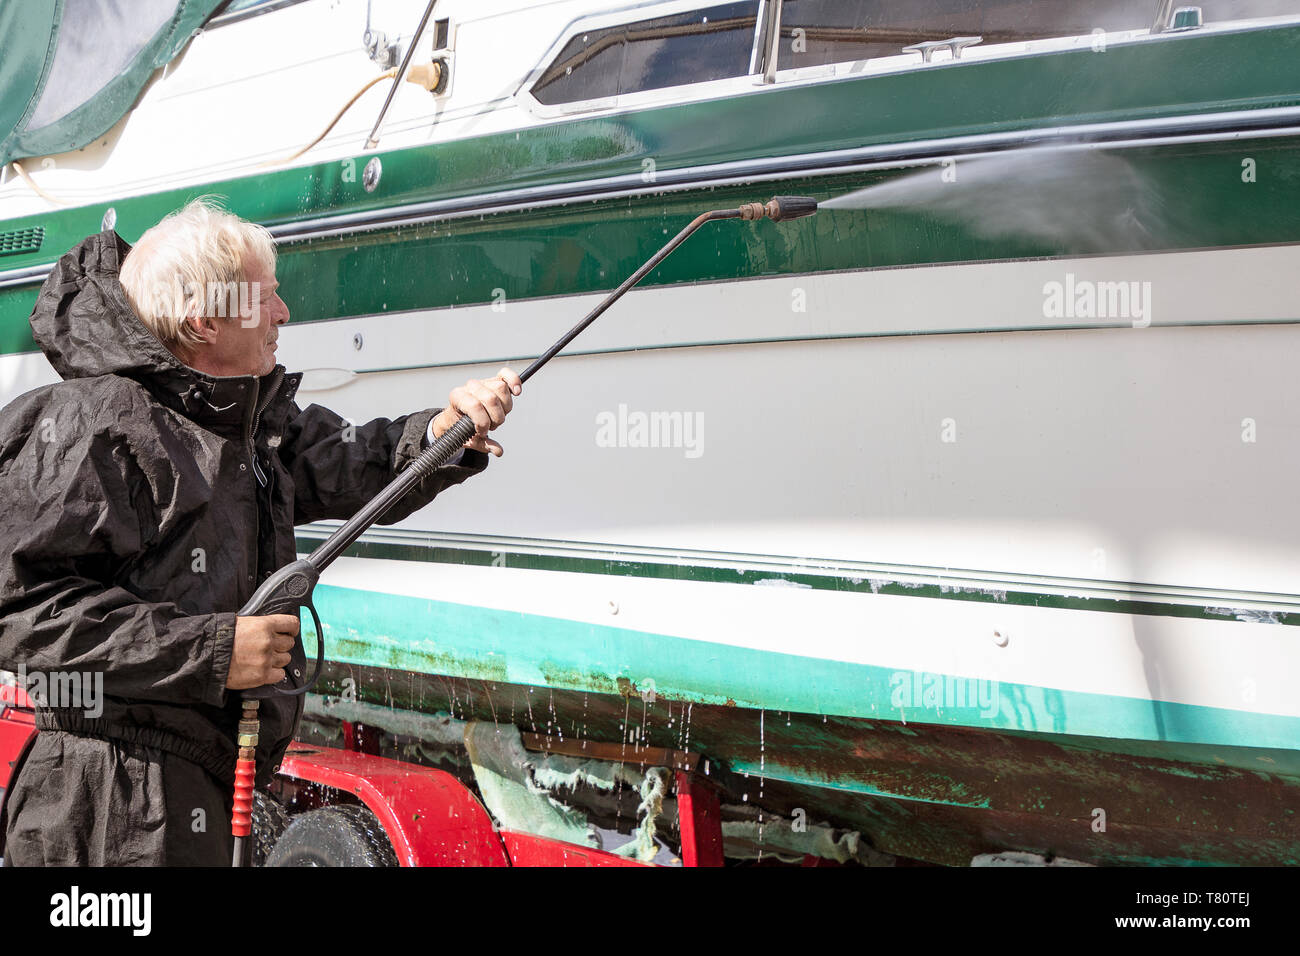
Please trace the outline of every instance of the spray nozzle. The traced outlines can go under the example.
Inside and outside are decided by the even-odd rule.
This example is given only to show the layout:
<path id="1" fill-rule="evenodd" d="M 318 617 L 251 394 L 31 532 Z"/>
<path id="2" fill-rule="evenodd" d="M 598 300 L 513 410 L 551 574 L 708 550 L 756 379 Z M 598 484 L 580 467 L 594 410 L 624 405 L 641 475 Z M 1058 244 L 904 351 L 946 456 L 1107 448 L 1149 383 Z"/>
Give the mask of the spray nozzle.
<path id="1" fill-rule="evenodd" d="M 740 206 L 741 218 L 745 220 L 753 220 L 768 218 L 778 222 L 791 220 L 812 215 L 818 211 L 818 202 L 808 197 L 792 196 L 778 196 L 765 203 L 748 203 Z"/>

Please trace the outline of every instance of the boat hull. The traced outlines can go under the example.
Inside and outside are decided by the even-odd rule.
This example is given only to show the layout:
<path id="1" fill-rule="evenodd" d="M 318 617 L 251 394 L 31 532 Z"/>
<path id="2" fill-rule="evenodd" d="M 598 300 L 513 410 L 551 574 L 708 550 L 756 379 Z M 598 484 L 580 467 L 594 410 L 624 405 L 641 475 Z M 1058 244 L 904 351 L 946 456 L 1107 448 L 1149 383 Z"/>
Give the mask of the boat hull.
<path id="1" fill-rule="evenodd" d="M 696 770 L 720 787 L 724 828 L 749 823 L 745 840 L 728 840 L 728 855 L 753 859 L 783 855 L 776 832 L 803 824 L 859 834 L 875 851 L 905 860 L 963 866 L 979 855 L 1013 850 L 1093 865 L 1296 865 L 1299 840 L 1294 810 L 1299 769 L 1294 751 L 1232 746 L 1195 746 L 843 717 L 646 697 L 629 688 L 600 693 L 501 681 L 444 677 L 378 667 L 333 664 L 326 680 L 335 697 L 310 701 L 303 741 L 339 746 L 339 712 L 351 717 L 353 735 L 364 720 L 366 748 L 374 753 L 432 764 L 474 782 L 473 766 L 461 747 L 416 745 L 409 715 L 436 712 L 457 721 L 478 721 L 522 728 L 538 766 L 547 751 L 576 755 L 590 750 L 635 768 L 661 760 L 662 750 L 697 754 Z M 359 718 L 339 702 L 357 692 L 381 704 Z M 624 821 L 635 819 L 636 798 L 625 794 L 621 806 Z"/>
<path id="2" fill-rule="evenodd" d="M 10 218 L 6 232 L 42 230 L 46 246 L 12 254 L 0 279 L 0 400 L 54 380 L 25 323 L 51 255 L 101 226 L 110 201 L 118 230 L 131 239 L 196 192 L 222 192 L 239 214 L 268 223 L 281 243 L 277 275 L 295 321 L 281 332 L 281 359 L 306 373 L 299 395 L 360 421 L 442 403 L 453 385 L 531 360 L 698 213 L 784 193 L 832 197 L 928 175 L 927 200 L 830 209 L 795 223 L 710 223 L 529 384 L 500 437 L 509 454 L 397 527 L 372 530 L 323 578 L 318 597 L 331 662 L 327 690 L 401 713 L 502 720 L 583 740 L 690 750 L 715 767 L 732 801 L 861 831 L 882 851 L 946 864 L 1009 848 L 1099 863 L 1296 863 L 1300 704 L 1291 677 L 1300 671 L 1300 521 L 1291 478 L 1300 472 L 1294 281 L 1300 266 L 1300 104 L 1291 70 L 1300 29 L 1295 25 L 1126 40 L 1099 54 L 1089 38 L 1050 53 L 762 87 L 747 79 L 689 100 L 559 119 L 527 112 L 517 97 L 434 125 L 414 106 L 393 125 L 393 150 L 357 161 L 341 133 L 301 166 L 250 175 L 248 144 L 224 140 L 214 161 L 168 175 L 134 161 L 176 107 L 145 101 L 135 122 L 46 184 L 117 181 L 72 210 Z M 1045 168 L 1099 170 L 1099 161 L 1132 187 L 1131 218 L 1115 220 L 1116 181 L 1038 175 Z M 1011 156 L 1019 173 L 980 185 L 985 164 Z M 329 533 L 328 523 L 300 529 L 303 553 Z M 257 148 L 300 143 L 302 130 L 284 129 Z M 976 195 L 975 215 L 939 195 Z M 480 23 L 460 24 L 461 60 Z"/>

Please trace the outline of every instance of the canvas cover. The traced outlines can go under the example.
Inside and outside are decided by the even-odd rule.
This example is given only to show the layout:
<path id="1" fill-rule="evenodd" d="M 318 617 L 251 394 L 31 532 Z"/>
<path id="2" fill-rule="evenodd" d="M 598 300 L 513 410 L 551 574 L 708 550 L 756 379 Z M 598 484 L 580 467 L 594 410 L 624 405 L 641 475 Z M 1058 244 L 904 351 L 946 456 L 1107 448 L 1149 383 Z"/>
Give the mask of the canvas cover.
<path id="1" fill-rule="evenodd" d="M 61 153 L 84 146 L 112 127 L 131 108 L 153 72 L 176 57 L 195 33 L 225 0 L 0 0 L 0 167 L 14 159 Z"/>

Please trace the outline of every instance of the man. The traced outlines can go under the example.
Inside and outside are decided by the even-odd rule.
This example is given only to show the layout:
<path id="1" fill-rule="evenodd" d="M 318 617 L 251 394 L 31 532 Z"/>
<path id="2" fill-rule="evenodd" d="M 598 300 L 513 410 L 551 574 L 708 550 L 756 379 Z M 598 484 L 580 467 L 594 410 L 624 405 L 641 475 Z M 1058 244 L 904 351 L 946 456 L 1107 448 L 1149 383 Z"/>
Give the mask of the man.
<path id="1" fill-rule="evenodd" d="M 47 699 L 38 702 L 36 739 L 5 796 L 5 865 L 229 865 L 230 819 L 241 689 L 306 677 L 289 664 L 299 622 L 295 615 L 235 616 L 261 580 L 295 558 L 294 525 L 353 514 L 464 412 L 479 429 L 457 459 L 432 474 L 385 515 L 384 524 L 400 520 L 480 470 L 503 449 L 486 434 L 502 424 L 522 386 L 512 370 L 451 390 L 447 407 L 354 426 L 317 404 L 303 410 L 292 401 L 300 380 L 274 361 L 279 330 L 290 316 L 276 289 L 274 243 L 266 230 L 197 200 L 144 234 L 134 251 L 111 230 L 87 239 L 60 260 L 43 286 L 30 321 L 36 341 L 65 381 L 26 393 L 0 413 L 0 667 L 43 678 Z M 302 696 L 262 701 L 257 786 L 267 786 L 301 718 Z"/>

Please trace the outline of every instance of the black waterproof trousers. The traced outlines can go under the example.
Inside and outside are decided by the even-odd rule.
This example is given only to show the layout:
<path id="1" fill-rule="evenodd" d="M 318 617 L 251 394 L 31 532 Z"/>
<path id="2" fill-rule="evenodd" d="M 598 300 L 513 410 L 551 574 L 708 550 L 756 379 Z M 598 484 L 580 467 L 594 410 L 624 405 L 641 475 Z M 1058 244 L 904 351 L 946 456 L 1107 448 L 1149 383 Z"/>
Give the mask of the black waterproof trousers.
<path id="1" fill-rule="evenodd" d="M 89 738 L 58 731 L 41 731 L 5 796 L 6 832 L 4 866 L 230 866 L 233 841 L 229 831 L 233 796 L 203 768 L 180 757 L 152 747 L 113 740 Z"/>

